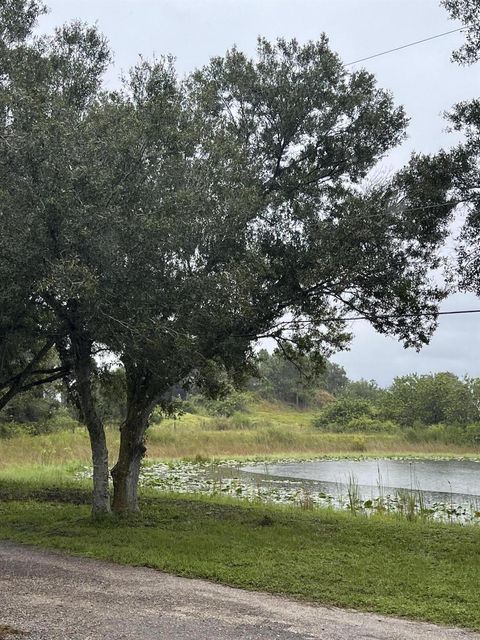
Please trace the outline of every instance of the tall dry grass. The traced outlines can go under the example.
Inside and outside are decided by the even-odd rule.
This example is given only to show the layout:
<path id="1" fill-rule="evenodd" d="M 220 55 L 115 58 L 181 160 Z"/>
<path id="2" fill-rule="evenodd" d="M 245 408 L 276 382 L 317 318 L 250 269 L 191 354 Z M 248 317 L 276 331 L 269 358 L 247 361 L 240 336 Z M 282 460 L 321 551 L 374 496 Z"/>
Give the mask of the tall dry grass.
<path id="1" fill-rule="evenodd" d="M 318 432 L 311 425 L 312 413 L 263 403 L 247 414 L 239 414 L 229 418 L 213 417 L 187 414 L 176 420 L 166 420 L 149 428 L 147 458 L 220 457 L 302 455 L 308 456 L 323 455 L 412 455 L 439 454 L 464 455 L 478 452 L 469 447 L 439 443 L 408 442 L 400 435 L 378 434 L 338 434 Z M 68 430 L 40 436 L 21 436 L 0 440 L 0 470 L 22 466 L 90 464 L 90 446 L 87 431 L 81 427 L 74 431 Z M 116 458 L 119 441 L 118 427 L 107 427 L 107 437 L 112 465 Z"/>

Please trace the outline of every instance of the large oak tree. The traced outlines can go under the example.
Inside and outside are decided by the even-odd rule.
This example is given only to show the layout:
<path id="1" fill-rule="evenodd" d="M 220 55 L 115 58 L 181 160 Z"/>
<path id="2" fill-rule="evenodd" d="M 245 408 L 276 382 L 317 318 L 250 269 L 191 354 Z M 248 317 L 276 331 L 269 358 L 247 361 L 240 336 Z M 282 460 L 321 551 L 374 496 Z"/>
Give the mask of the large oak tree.
<path id="1" fill-rule="evenodd" d="M 422 346 L 434 330 L 437 305 L 446 293 L 429 275 L 439 265 L 438 250 L 446 233 L 450 207 L 444 206 L 445 185 L 435 178 L 420 200 L 416 177 L 409 170 L 384 183 L 372 183 L 368 177 L 381 158 L 404 138 L 407 121 L 404 113 L 366 71 L 348 72 L 324 36 L 316 43 L 259 40 L 255 60 L 234 49 L 180 81 L 170 59 L 138 63 L 117 92 L 102 91 L 101 78 L 110 56 L 105 43 L 96 30 L 74 22 L 46 40 L 24 39 L 22 50 L 31 57 L 30 72 L 12 74 L 0 140 L 8 161 L 1 174 L 0 211 L 7 229 L 19 228 L 13 274 L 27 274 L 18 299 L 32 302 L 34 313 L 45 314 L 44 339 L 53 334 L 66 382 L 91 436 L 94 472 L 94 511 L 109 511 L 108 457 L 103 426 L 92 394 L 96 349 L 107 349 L 125 364 L 127 400 L 118 461 L 113 470 L 115 511 L 137 510 L 137 484 L 150 412 L 174 383 L 195 380 L 211 394 L 220 393 L 225 376 L 240 379 L 249 367 L 256 339 L 270 335 L 289 356 L 308 352 L 323 356 L 348 344 L 345 317 L 352 311 L 366 316 L 378 331 L 398 336 L 406 345 Z M 14 9 L 27 13 L 36 3 L 6 0 L 0 6 L 4 16 Z M 20 256 L 28 256 L 35 268 L 26 271 Z M 2 297 L 2 312 L 9 312 L 10 295 Z M 9 265 L 0 255 L 0 270 Z"/>

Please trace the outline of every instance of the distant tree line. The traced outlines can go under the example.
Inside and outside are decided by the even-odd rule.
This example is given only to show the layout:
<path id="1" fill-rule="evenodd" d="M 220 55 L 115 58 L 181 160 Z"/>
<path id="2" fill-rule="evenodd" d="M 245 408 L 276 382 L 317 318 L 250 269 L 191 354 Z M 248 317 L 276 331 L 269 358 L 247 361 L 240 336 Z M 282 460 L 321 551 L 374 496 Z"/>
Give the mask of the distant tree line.
<path id="1" fill-rule="evenodd" d="M 177 412 L 203 412 L 215 415 L 230 416 L 237 412 L 248 412 L 251 402 L 263 400 L 288 404 L 300 410 L 319 410 L 314 422 L 318 428 L 335 431 L 389 431 L 395 426 L 413 428 L 442 424 L 456 426 L 480 423 L 480 379 L 466 376 L 462 378 L 448 372 L 419 375 L 413 374 L 396 377 L 390 386 L 382 388 L 373 380 L 350 380 L 344 368 L 327 360 L 320 364 L 305 356 L 294 364 L 279 350 L 269 351 L 262 349 L 257 354 L 255 375 L 247 378 L 239 392 L 231 384 L 219 398 L 212 397 L 193 385 L 189 390 L 177 385 L 168 390 L 168 400 Z M 63 428 L 66 416 L 78 421 L 81 417 L 58 383 L 50 383 L 16 397 L 0 415 L 0 423 L 28 423 L 30 432 L 37 433 Z M 126 381 L 123 366 L 112 369 L 98 367 L 93 386 L 96 405 L 103 421 L 113 424 L 121 424 L 126 415 Z"/>
<path id="2" fill-rule="evenodd" d="M 449 372 L 441 372 L 423 375 L 413 374 L 397 377 L 388 388 L 382 389 L 373 381 L 362 381 L 349 382 L 338 397 L 321 409 L 314 421 L 316 427 L 325 431 L 344 432 L 364 432 L 364 433 L 401 431 L 413 439 L 435 439 L 468 444 L 480 444 L 480 379 L 467 377 L 461 378 Z"/>

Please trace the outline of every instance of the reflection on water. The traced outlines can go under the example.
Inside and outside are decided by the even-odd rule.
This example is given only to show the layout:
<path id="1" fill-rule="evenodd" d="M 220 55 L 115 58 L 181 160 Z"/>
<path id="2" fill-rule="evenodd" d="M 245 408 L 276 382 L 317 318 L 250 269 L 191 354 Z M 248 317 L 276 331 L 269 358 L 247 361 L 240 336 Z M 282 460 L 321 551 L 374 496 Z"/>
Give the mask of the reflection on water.
<path id="1" fill-rule="evenodd" d="M 289 479 L 303 480 L 305 485 L 332 495 L 344 494 L 350 478 L 354 478 L 363 499 L 373 498 L 403 489 L 410 490 L 421 490 L 428 502 L 445 501 L 453 501 L 457 503 L 468 503 L 480 501 L 480 462 L 468 460 L 392 460 L 388 459 L 354 460 L 322 460 L 245 465 L 240 468 L 242 474 L 254 475 L 258 481 Z"/>

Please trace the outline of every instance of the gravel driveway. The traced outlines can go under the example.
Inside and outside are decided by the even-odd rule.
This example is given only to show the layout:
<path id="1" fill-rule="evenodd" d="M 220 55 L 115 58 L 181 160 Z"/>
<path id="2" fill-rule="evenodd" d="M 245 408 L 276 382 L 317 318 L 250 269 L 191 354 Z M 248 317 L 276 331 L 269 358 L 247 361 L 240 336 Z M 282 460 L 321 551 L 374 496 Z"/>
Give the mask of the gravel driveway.
<path id="1" fill-rule="evenodd" d="M 333 640 L 480 640 L 480 634 L 341 609 L 304 604 L 281 597 L 235 589 L 200 580 L 177 577 L 146 568 L 136 568 L 65 555 L 0 541 L 0 639 L 17 640 L 124 640 L 293 640 L 310 639 Z M 8 634 L 8 629 L 27 632 L 25 636 Z"/>

